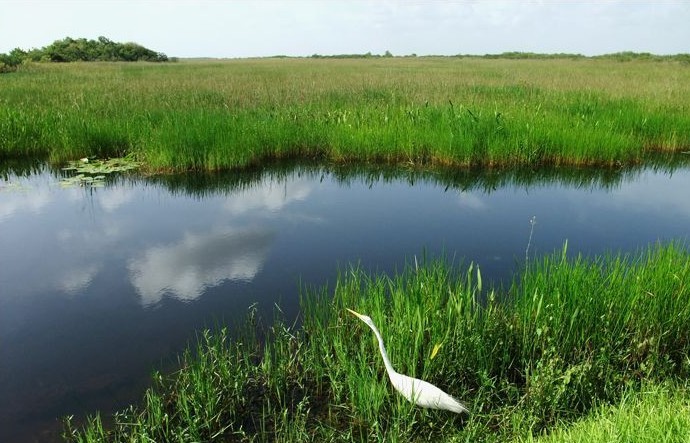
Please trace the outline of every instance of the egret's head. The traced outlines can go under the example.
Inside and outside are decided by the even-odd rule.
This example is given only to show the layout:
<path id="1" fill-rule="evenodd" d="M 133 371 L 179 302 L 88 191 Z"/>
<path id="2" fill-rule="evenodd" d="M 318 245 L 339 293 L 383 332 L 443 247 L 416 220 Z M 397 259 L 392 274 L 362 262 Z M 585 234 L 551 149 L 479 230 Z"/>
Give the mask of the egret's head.
<path id="1" fill-rule="evenodd" d="M 346 308 L 347 310 L 348 311 L 357 317 L 371 327 L 372 325 L 373 327 L 373 322 L 372 320 L 369 316 L 358 313 L 350 309 Z"/>

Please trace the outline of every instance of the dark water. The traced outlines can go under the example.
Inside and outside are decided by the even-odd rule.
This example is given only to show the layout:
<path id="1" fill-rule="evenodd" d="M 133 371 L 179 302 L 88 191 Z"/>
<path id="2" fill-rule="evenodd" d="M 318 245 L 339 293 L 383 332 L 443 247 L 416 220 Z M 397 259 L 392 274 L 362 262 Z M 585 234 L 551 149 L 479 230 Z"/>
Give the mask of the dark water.
<path id="1" fill-rule="evenodd" d="M 498 173 L 337 170 L 305 166 L 235 174 L 158 177 L 145 179 L 111 179 L 104 188 L 61 188 L 57 174 L 40 168 L 6 173 L 0 184 L 0 442 L 57 440 L 62 426 L 58 417 L 119 409 L 140 398 L 153 370 L 169 368 L 199 328 L 239 322 L 253 303 L 268 314 L 278 303 L 288 319 L 297 316 L 299 285 L 320 286 L 333 281 L 339 268 L 355 262 L 372 271 L 391 272 L 420 255 L 437 256 L 444 253 L 458 263 L 473 261 L 480 265 L 485 280 L 506 280 L 524 262 L 533 216 L 537 219 L 528 253 L 532 256 L 559 249 L 567 239 L 570 253 L 598 253 L 611 250 L 633 251 L 652 242 L 687 238 L 690 234 L 690 168 L 667 165 L 650 169 L 529 171 Z"/>

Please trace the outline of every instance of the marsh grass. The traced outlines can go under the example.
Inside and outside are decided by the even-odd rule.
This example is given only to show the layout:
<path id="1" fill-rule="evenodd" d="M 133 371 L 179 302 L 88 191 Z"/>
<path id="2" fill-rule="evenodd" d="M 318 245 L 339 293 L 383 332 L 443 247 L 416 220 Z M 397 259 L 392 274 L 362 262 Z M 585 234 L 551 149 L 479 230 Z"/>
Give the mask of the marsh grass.
<path id="1" fill-rule="evenodd" d="M 644 385 L 641 390 L 626 392 L 616 406 L 607 405 L 597 408 L 593 413 L 581 421 L 571 426 L 555 429 L 551 434 L 537 437 L 531 436 L 519 439 L 521 442 L 564 443 L 590 443 L 623 442 L 633 443 L 642 442 L 651 442 L 680 443 L 687 442 L 690 435 L 690 396 L 686 385 L 660 384 L 662 385 Z"/>
<path id="2" fill-rule="evenodd" d="M 595 414 L 602 405 L 619 404 L 611 411 L 628 411 L 629 400 L 652 386 L 684 384 L 690 377 L 690 258 L 683 244 L 654 245 L 636 254 L 568 258 L 566 250 L 531 262 L 507 288 L 486 287 L 476 266 L 458 266 L 445 260 L 416 261 L 394 276 L 370 275 L 357 268 L 342 271 L 333 288 L 308 289 L 303 292 L 301 328 L 290 327 L 279 318 L 267 326 L 251 311 L 243 328 L 235 332 L 220 330 L 201 334 L 197 345 L 182 356 L 179 370 L 170 376 L 156 376 L 156 385 L 147 391 L 143 403 L 116 416 L 113 425 L 105 429 L 97 415 L 85 429 L 66 428 L 67 440 L 83 442 L 102 441 L 490 441 L 523 440 L 564 428 L 578 419 L 601 420 Z M 400 372 L 428 380 L 467 403 L 472 413 L 466 416 L 416 408 L 394 393 L 388 382 L 373 334 L 367 327 L 345 311 L 346 307 L 370 315 L 381 331 L 394 367 Z M 642 397 L 639 415 L 652 416 L 654 397 Z M 686 390 L 669 397 L 670 404 L 688 404 Z M 664 420 L 652 423 L 652 432 L 663 432 Z M 678 432 L 690 433 L 688 422 L 678 421 Z"/>
<path id="3" fill-rule="evenodd" d="M 690 69 L 683 63 L 638 60 L 624 63 L 607 59 L 505 60 L 450 58 L 384 58 L 351 60 L 276 59 L 188 62 L 167 65 L 102 63 L 38 64 L 23 66 L 18 72 L 0 77 L 3 91 L 0 103 L 0 158 L 43 156 L 57 163 L 88 156 L 104 157 L 131 154 L 154 170 L 217 170 L 257 165 L 269 159 L 314 158 L 329 162 L 469 166 L 616 165 L 642 162 L 648 152 L 678 152 L 690 148 L 690 112 Z"/>

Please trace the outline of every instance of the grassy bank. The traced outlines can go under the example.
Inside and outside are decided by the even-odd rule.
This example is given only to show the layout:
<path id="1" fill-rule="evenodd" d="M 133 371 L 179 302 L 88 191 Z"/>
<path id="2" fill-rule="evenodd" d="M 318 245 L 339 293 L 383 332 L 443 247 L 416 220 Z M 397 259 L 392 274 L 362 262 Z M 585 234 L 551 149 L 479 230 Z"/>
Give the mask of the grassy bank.
<path id="1" fill-rule="evenodd" d="M 106 430 L 96 417 L 85 430 L 68 430 L 72 441 L 478 441 L 529 440 L 544 433 L 565 432 L 568 424 L 584 418 L 571 432 L 586 432 L 586 424 L 621 416 L 620 426 L 633 425 L 638 416 L 653 419 L 649 436 L 664 431 L 669 419 L 675 419 L 678 432 L 689 434 L 687 382 L 690 377 L 690 253 L 684 245 L 652 246 L 635 254 L 569 258 L 563 252 L 535 261 L 517 275 L 510 287 L 492 289 L 482 285 L 480 273 L 472 266 L 461 268 L 444 261 L 414 264 L 396 276 L 373 276 L 356 269 L 343 272 L 332 289 L 306 290 L 302 303 L 302 328 L 292 328 L 279 321 L 266 327 L 251 312 L 244 328 L 236 334 L 225 331 L 203 333 L 196 348 L 181 357 L 181 369 L 170 377 L 156 376 L 156 386 L 146 393 L 143 403 L 120 414 Z M 469 404 L 470 416 L 414 408 L 390 388 L 371 330 L 344 310 L 349 307 L 371 316 L 383 334 L 393 365 L 403 373 L 426 379 Z M 578 441 L 566 435 L 555 433 L 552 441 Z M 656 416 L 662 399 L 668 407 L 661 417 Z M 675 404 L 685 408 L 675 415 L 671 409 Z"/>
<path id="2" fill-rule="evenodd" d="M 636 443 L 649 442 L 682 443 L 687 442 L 690 435 L 690 393 L 686 387 L 678 387 L 673 385 L 645 386 L 638 392 L 626 392 L 618 405 L 599 408 L 590 416 L 570 427 L 557 428 L 552 434 L 538 438 L 531 436 L 520 439 L 521 442 L 558 443 L 604 443 L 617 442 Z"/>
<path id="3" fill-rule="evenodd" d="M 256 165 L 270 159 L 295 158 L 316 158 L 332 162 L 365 162 L 464 166 L 569 165 L 612 165 L 642 162 L 648 153 L 690 150 L 690 69 L 686 63 L 670 61 L 591 59 L 524 60 L 451 58 L 384 58 L 376 59 L 276 59 L 188 62 L 167 65 L 86 63 L 25 65 L 17 72 L 0 77 L 0 159 L 41 156 L 57 162 L 88 156 L 108 157 L 130 154 L 155 170 L 215 170 Z"/>

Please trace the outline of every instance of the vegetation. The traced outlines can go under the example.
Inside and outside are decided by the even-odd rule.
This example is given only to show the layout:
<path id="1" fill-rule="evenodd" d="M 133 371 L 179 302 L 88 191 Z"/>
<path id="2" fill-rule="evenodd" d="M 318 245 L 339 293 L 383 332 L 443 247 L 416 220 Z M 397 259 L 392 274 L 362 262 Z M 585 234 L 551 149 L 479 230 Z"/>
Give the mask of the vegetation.
<path id="1" fill-rule="evenodd" d="M 3 93 L 0 102 L 0 159 L 42 157 L 58 164 L 84 157 L 121 157 L 129 154 L 152 170 L 213 170 L 243 168 L 277 159 L 300 158 L 332 163 L 368 163 L 420 166 L 487 167 L 589 165 L 614 166 L 644 162 L 651 152 L 679 153 L 690 150 L 690 68 L 679 61 L 632 60 L 624 63 L 611 59 L 495 59 L 473 58 L 381 57 L 368 59 L 271 59 L 188 62 L 169 64 L 90 63 L 86 64 L 27 64 L 12 75 L 0 77 Z"/>
<path id="2" fill-rule="evenodd" d="M 569 428 L 556 428 L 552 434 L 536 438 L 528 436 L 519 440 L 523 442 L 560 443 L 598 443 L 621 442 L 633 443 L 652 442 L 682 443 L 687 441 L 690 431 L 690 397 L 687 386 L 677 387 L 672 385 L 644 386 L 640 392 L 626 392 L 618 406 L 609 406 L 600 408 L 591 416 Z"/>
<path id="3" fill-rule="evenodd" d="M 660 62 L 667 61 L 673 61 L 685 63 L 690 63 L 690 54 L 685 53 L 670 55 L 660 55 L 648 53 L 641 53 L 629 51 L 593 56 L 589 57 L 578 53 L 538 53 L 515 51 L 481 55 L 461 54 L 446 57 L 481 59 L 527 59 L 542 60 L 565 59 L 601 59 L 621 61 L 631 61 L 635 60 L 656 61 Z M 386 50 L 383 55 L 375 54 L 369 52 L 362 54 L 339 54 L 329 55 L 313 54 L 311 58 L 339 58 L 343 59 L 352 58 L 368 58 L 393 57 L 393 54 Z M 403 57 L 417 57 L 415 53 L 402 56 Z M 289 58 L 288 56 L 280 55 L 274 57 Z M 437 58 L 445 56 L 432 56 Z"/>
<path id="4" fill-rule="evenodd" d="M 690 54 L 659 55 L 648 53 L 641 53 L 629 51 L 607 54 L 589 57 L 579 54 L 563 53 L 545 54 L 526 52 L 506 52 L 498 54 L 488 54 L 483 56 L 484 58 L 495 59 L 583 59 L 590 58 L 596 60 L 601 60 L 630 61 L 639 60 L 663 62 L 664 61 L 675 61 L 683 63 L 690 63 Z"/>
<path id="5" fill-rule="evenodd" d="M 7 54 L 0 54 L 0 73 L 13 71 L 24 62 L 42 62 L 46 61 L 55 62 L 98 61 L 146 61 L 157 62 L 168 61 L 168 57 L 162 53 L 155 52 L 136 43 L 116 43 L 102 36 L 95 40 L 82 38 L 74 39 L 67 37 L 61 40 L 57 40 L 48 46 L 39 49 L 23 50 L 19 48 L 15 48 Z"/>
<path id="6" fill-rule="evenodd" d="M 508 288 L 483 288 L 479 270 L 440 261 L 413 265 L 396 276 L 369 275 L 358 269 L 344 271 L 332 290 L 305 290 L 301 328 L 291 327 L 279 319 L 268 327 L 251 311 L 242 331 L 203 331 L 197 344 L 181 357 L 179 371 L 169 376 L 158 375 L 142 401 L 105 422 L 97 415 L 82 429 L 67 421 L 65 436 L 69 441 L 414 441 L 444 439 L 450 441 L 606 441 L 611 435 L 628 436 L 639 420 L 647 424 L 637 436 L 657 440 L 672 431 L 690 435 L 688 414 L 690 373 L 690 254 L 684 245 L 666 244 L 631 255 L 568 258 L 565 251 L 528 264 Z M 164 61 L 167 57 L 135 44 L 118 44 L 101 37 L 98 41 L 66 38 L 43 49 L 0 54 L 0 70 L 16 70 L 0 78 L 0 158 L 5 166 L 22 159 L 46 159 L 61 166 L 75 159 L 121 157 L 154 171 L 249 169 L 277 159 L 312 160 L 336 169 L 341 165 L 432 167 L 436 174 L 459 174 L 458 186 L 493 186 L 492 168 L 512 168 L 515 179 L 530 181 L 535 166 L 568 166 L 568 180 L 585 181 L 576 166 L 618 167 L 648 162 L 654 152 L 686 156 L 690 148 L 690 73 L 687 55 L 663 57 L 629 52 L 591 59 L 575 54 L 543 55 L 516 53 L 479 57 L 400 57 L 371 55 L 152 64 L 104 63 L 121 60 Z M 347 307 L 370 315 L 381 329 L 394 365 L 403 373 L 426 379 L 470 404 L 469 418 L 415 408 L 392 393 L 370 333 L 343 311 Z M 156 178 L 193 193 L 193 185 L 174 175 Z M 72 180 L 77 184 L 98 182 L 103 176 L 83 172 Z M 594 180 L 615 183 L 617 175 L 604 172 Z M 89 60 L 88 64 L 30 62 Z M 109 170 L 112 162 L 95 165 Z"/>
<path id="7" fill-rule="evenodd" d="M 106 183 L 106 176 L 115 173 L 130 171 L 139 167 L 137 163 L 125 158 L 112 158 L 107 160 L 103 160 L 83 158 L 78 161 L 71 162 L 68 166 L 62 169 L 62 171 L 67 171 L 69 175 L 63 178 L 60 182 L 61 186 L 66 187 L 84 186 L 97 187 L 104 187 Z"/>
<path id="8" fill-rule="evenodd" d="M 287 327 L 281 320 L 265 328 L 251 311 L 245 328 L 232 339 L 227 331 L 203 332 L 197 346 L 182 357 L 180 370 L 171 376 L 155 375 L 156 386 L 148 390 L 141 406 L 133 406 L 115 417 L 113 426 L 106 428 L 98 415 L 82 430 L 67 423 L 66 438 L 72 441 L 436 441 L 528 441 L 544 438 L 548 441 L 585 441 L 582 436 L 592 435 L 604 442 L 607 435 L 627 435 L 640 428 L 640 435 L 665 436 L 670 429 L 682 436 L 690 435 L 687 384 L 690 378 L 690 251 L 682 244 L 654 245 L 636 254 L 567 258 L 566 250 L 531 263 L 507 288 L 483 288 L 480 272 L 470 264 L 462 271 L 446 261 L 415 263 L 396 276 L 369 275 L 355 268 L 343 272 L 332 290 L 307 290 L 302 301 L 302 328 Z M 393 364 L 400 372 L 426 379 L 469 404 L 470 417 L 416 408 L 391 391 L 371 331 L 345 311 L 346 306 L 371 316 L 382 332 Z M 580 423 L 561 433 L 570 423 L 582 419 Z"/>

